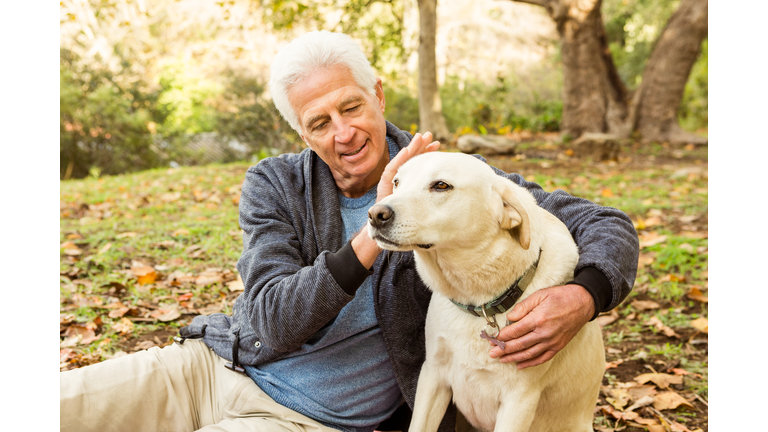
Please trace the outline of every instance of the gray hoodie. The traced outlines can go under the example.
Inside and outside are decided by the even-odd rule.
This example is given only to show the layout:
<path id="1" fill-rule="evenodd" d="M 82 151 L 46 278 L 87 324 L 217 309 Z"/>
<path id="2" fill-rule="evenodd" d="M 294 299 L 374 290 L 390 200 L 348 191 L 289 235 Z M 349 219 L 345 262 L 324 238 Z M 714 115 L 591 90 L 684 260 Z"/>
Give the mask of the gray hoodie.
<path id="1" fill-rule="evenodd" d="M 372 276 L 376 314 L 400 389 L 409 407 L 413 408 L 419 371 L 425 358 L 424 325 L 431 294 L 417 275 L 412 252 L 382 252 L 371 270 L 365 269 L 356 258 L 349 243 L 342 245 L 343 231 L 336 185 L 329 168 L 313 151 L 307 149 L 298 154 L 286 154 L 263 160 L 247 171 L 240 202 L 240 225 L 244 232 L 244 252 L 236 265 L 246 288 L 235 302 L 233 315 L 217 314 L 195 317 L 191 324 L 179 330 L 182 338 L 200 338 L 220 356 L 239 365 L 256 365 L 277 360 L 299 347 L 338 314 L 367 276 Z M 613 309 L 629 294 L 635 278 L 639 251 L 637 234 L 628 216 L 619 210 L 574 197 L 561 190 L 548 193 L 535 183 L 527 182 L 518 174 L 507 174 L 494 168 L 497 173 L 528 189 L 540 205 L 565 223 L 579 247 L 580 257 L 574 282 L 584 286 L 593 295 L 597 312 Z M 408 145 L 413 136 L 387 122 L 387 133 L 401 149 Z M 453 431 L 456 410 L 451 406 L 441 424 L 440 431 Z"/>

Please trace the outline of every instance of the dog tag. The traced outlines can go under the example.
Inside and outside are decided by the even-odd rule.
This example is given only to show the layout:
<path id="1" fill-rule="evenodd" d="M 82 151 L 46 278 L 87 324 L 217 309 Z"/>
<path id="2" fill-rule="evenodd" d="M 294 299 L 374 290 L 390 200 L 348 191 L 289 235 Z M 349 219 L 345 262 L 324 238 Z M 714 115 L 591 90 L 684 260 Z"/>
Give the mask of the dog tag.
<path id="1" fill-rule="evenodd" d="M 485 330 L 481 330 L 480 335 L 481 338 L 488 340 L 496 345 L 503 350 L 505 350 L 505 346 L 506 346 L 505 342 L 501 341 L 500 341 L 494 337 L 489 337 Z M 498 331 L 497 334 L 498 336 Z"/>

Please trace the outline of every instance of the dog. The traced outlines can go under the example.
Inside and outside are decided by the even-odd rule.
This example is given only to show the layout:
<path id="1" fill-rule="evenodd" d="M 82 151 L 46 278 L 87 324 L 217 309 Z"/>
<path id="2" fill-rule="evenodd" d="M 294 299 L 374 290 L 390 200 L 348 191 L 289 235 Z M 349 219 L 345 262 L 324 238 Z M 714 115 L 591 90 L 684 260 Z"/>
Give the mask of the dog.
<path id="1" fill-rule="evenodd" d="M 554 216 L 538 206 L 532 194 L 512 181 L 498 175 L 483 161 L 466 154 L 434 152 L 414 157 L 401 166 L 393 180 L 394 193 L 370 208 L 367 228 L 370 236 L 384 249 L 396 251 L 413 251 L 418 274 L 433 294 L 426 318 L 426 358 L 419 376 L 413 415 L 409 432 L 432 432 L 437 430 L 452 397 L 458 409 L 473 427 L 486 431 L 592 431 L 593 415 L 604 370 L 605 361 L 601 330 L 595 321 L 587 323 L 566 346 L 548 362 L 519 371 L 513 363 L 504 364 L 489 356 L 489 343 L 507 323 L 505 312 L 537 290 L 563 284 L 571 279 L 578 260 L 578 250 L 566 226 Z"/>

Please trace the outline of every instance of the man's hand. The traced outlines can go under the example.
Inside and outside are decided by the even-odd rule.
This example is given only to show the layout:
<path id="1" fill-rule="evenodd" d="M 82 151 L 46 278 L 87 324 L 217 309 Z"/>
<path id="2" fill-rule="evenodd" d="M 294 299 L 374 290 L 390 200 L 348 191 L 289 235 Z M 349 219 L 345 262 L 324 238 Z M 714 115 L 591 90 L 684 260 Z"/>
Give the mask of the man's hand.
<path id="1" fill-rule="evenodd" d="M 391 195 L 393 191 L 393 186 L 392 181 L 398 170 L 406 161 L 417 155 L 438 150 L 440 143 L 437 141 L 431 142 L 432 136 L 431 132 L 426 132 L 423 136 L 417 133 L 407 147 L 403 149 L 387 164 L 377 187 L 377 203 L 387 196 Z M 365 226 L 360 233 L 352 240 L 351 245 L 361 264 L 366 268 L 370 269 L 381 251 L 376 242 L 369 237 L 367 228 Z"/>
<path id="2" fill-rule="evenodd" d="M 401 150 L 386 166 L 377 187 L 377 202 L 392 194 L 393 190 L 393 186 L 392 181 L 398 170 L 403 164 L 413 157 L 421 154 L 438 150 L 440 143 L 437 141 L 431 141 L 433 137 L 431 132 L 427 132 L 422 135 L 417 133 L 407 147 Z"/>
<path id="3" fill-rule="evenodd" d="M 501 330 L 496 339 L 506 342 L 506 348 L 503 352 L 498 346 L 491 349 L 490 356 L 494 358 L 500 357 L 500 363 L 516 362 L 518 369 L 539 365 L 553 358 L 555 354 L 564 348 L 578 332 L 593 317 L 595 305 L 591 294 L 580 285 L 571 284 L 543 289 L 532 294 L 513 308 L 506 316 L 513 323 Z"/>

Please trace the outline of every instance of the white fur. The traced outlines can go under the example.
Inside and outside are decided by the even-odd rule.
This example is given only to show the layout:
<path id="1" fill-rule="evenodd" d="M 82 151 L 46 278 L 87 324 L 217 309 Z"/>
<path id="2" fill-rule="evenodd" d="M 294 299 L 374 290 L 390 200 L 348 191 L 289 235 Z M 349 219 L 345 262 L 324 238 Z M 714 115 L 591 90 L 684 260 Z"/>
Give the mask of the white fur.
<path id="1" fill-rule="evenodd" d="M 397 185 L 393 194 L 377 204 L 393 209 L 394 216 L 384 227 L 376 228 L 369 224 L 369 234 L 384 248 L 392 250 L 414 250 L 418 274 L 433 293 L 426 320 L 426 359 L 420 374 L 410 432 L 435 432 L 452 397 L 459 410 L 474 427 L 488 431 L 592 431 L 593 413 L 605 364 L 601 333 L 597 322 L 589 322 L 551 361 L 519 371 L 513 363 L 503 364 L 489 356 L 490 344 L 478 336 L 486 321 L 458 309 L 449 299 L 465 304 L 481 305 L 501 294 L 541 256 L 535 275 L 519 302 L 537 290 L 562 284 L 571 279 L 578 259 L 577 247 L 563 223 L 537 205 L 533 196 L 523 188 L 495 174 L 490 167 L 472 156 L 452 153 L 429 153 L 414 158 L 402 166 L 395 178 Z M 453 187 L 445 191 L 432 187 L 439 180 Z M 505 315 L 496 316 L 502 326 L 507 324 Z"/>

